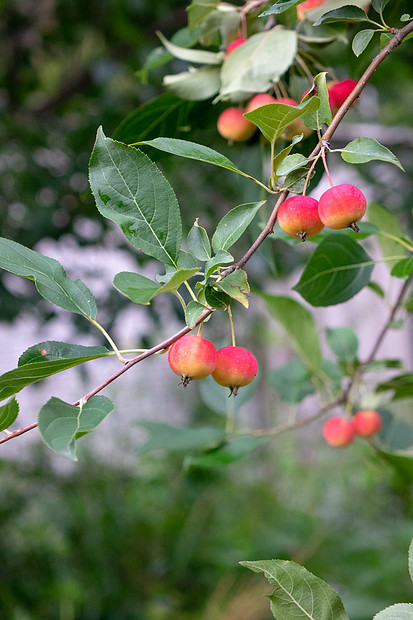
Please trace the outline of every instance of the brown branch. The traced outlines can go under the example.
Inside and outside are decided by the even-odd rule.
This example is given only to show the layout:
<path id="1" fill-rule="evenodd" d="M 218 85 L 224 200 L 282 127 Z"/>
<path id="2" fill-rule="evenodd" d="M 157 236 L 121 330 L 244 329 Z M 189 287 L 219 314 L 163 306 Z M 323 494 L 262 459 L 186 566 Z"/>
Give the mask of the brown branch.
<path id="1" fill-rule="evenodd" d="M 362 76 L 353 90 L 334 116 L 330 125 L 323 135 L 322 139 L 324 143 L 329 141 L 351 106 L 361 93 L 370 78 L 387 56 L 402 43 L 403 39 L 413 31 L 413 22 L 409 22 L 406 26 L 398 30 L 392 30 L 394 37 L 373 60 Z M 118 371 L 73 404 L 78 406 L 80 402 L 85 402 L 102 390 L 136 364 L 168 347 L 181 337 L 190 332 L 191 328 L 187 326 L 174 335 L 124 364 Z M 250 259 L 263 242 L 273 231 L 279 207 L 289 194 L 289 190 L 283 190 L 280 195 L 264 228 L 255 241 L 239 261 L 222 272 L 222 279 L 237 269 L 241 269 Z M 342 401 L 342 396 L 336 401 L 328 404 L 311 417 L 291 425 L 282 426 L 278 432 L 283 432 L 304 426 L 322 415 L 334 406 Z M 37 427 L 37 422 L 26 427 L 16 430 L 6 437 L 0 440 L 0 445 Z M 388 329 L 392 319 L 389 320 L 381 332 L 369 359 L 374 357 Z M 411 280 L 411 276 L 405 284 L 394 309 L 395 314 Z M 213 313 L 213 309 L 207 309 L 199 317 L 196 325 L 198 325 Z M 319 142 L 308 157 L 313 159 L 319 152 L 322 146 Z"/>

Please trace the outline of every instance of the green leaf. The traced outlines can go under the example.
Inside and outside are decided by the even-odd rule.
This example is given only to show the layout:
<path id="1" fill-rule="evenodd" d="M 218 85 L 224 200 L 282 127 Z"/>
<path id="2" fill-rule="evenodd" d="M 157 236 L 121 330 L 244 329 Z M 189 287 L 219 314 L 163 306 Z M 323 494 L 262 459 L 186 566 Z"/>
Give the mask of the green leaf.
<path id="1" fill-rule="evenodd" d="M 187 470 L 191 468 L 218 468 L 225 467 L 237 461 L 246 456 L 256 449 L 269 441 L 268 437 L 243 436 L 230 439 L 218 447 L 202 454 L 198 455 L 190 455 L 185 458 L 184 463 L 184 469 Z"/>
<path id="2" fill-rule="evenodd" d="M 400 21 L 405 22 L 406 22 L 411 20 L 411 18 L 410 14 L 404 14 L 400 17 Z"/>
<path id="3" fill-rule="evenodd" d="M 359 244 L 346 236 L 335 234 L 320 243 L 311 257 L 299 281 L 293 288 L 302 295 L 305 300 L 314 306 L 328 306 L 343 303 L 357 294 L 362 288 L 368 284 L 374 265 L 371 259 Z"/>
<path id="4" fill-rule="evenodd" d="M 249 304 L 248 298 L 250 293 L 250 288 L 247 279 L 247 273 L 244 271 L 239 269 L 226 276 L 226 278 L 220 281 L 217 281 L 215 286 L 226 294 L 240 303 L 246 308 L 248 308 Z"/>
<path id="5" fill-rule="evenodd" d="M 215 10 L 220 1 L 221 0 L 192 0 L 191 4 L 187 7 L 188 17 L 188 23 L 190 30 L 197 26 L 201 24 L 204 20 L 211 12 Z"/>
<path id="6" fill-rule="evenodd" d="M 238 93 L 258 93 L 268 91 L 290 67 L 294 61 L 297 50 L 297 35 L 294 31 L 276 27 L 268 31 L 260 32 L 249 37 L 245 43 L 237 48 L 224 60 L 221 71 L 221 80 L 220 97 L 225 99 Z M 273 62 L 275 57 L 277 61 Z"/>
<path id="7" fill-rule="evenodd" d="M 413 257 L 409 257 L 401 260 L 395 263 L 391 270 L 391 275 L 401 278 L 405 278 L 413 272 Z"/>
<path id="8" fill-rule="evenodd" d="M 307 396 L 315 393 L 315 389 L 311 379 L 312 375 L 305 364 L 297 359 L 278 368 L 270 370 L 267 376 L 268 383 L 279 395 L 284 402 L 295 404 L 301 402 Z"/>
<path id="9" fill-rule="evenodd" d="M 211 245 L 206 230 L 198 224 L 198 217 L 188 234 L 187 239 L 188 248 L 191 254 L 197 259 L 204 262 L 211 258 Z"/>
<path id="10" fill-rule="evenodd" d="M 139 79 L 143 83 L 147 83 L 148 79 L 148 73 L 153 69 L 163 65 L 173 59 L 173 55 L 164 48 L 160 46 L 152 49 L 149 53 L 143 65 L 136 73 Z M 175 44 L 182 48 L 190 48 L 199 42 L 199 40 L 201 33 L 199 28 L 191 29 L 184 27 L 175 32 L 171 38 L 171 43 Z"/>
<path id="11" fill-rule="evenodd" d="M 272 6 L 264 11 L 265 12 L 260 13 L 259 17 L 262 17 L 272 15 L 276 15 L 281 13 L 299 4 L 305 0 L 277 0 Z"/>
<path id="12" fill-rule="evenodd" d="M 354 38 L 352 42 L 352 49 L 354 53 L 358 58 L 361 54 L 366 48 L 370 42 L 375 32 L 374 30 L 370 29 L 366 29 L 357 33 Z"/>
<path id="13" fill-rule="evenodd" d="M 0 401 L 19 392 L 26 386 L 52 375 L 88 361 L 108 356 L 110 352 L 104 347 L 90 347 L 54 341 L 44 341 L 29 348 L 20 357 L 17 368 L 7 372 L 0 376 Z"/>
<path id="14" fill-rule="evenodd" d="M 121 272 L 115 275 L 113 282 L 115 288 L 132 301 L 137 304 L 149 304 L 152 298 L 161 293 L 176 291 L 181 285 L 198 271 L 198 268 L 183 270 L 179 270 L 174 273 L 163 286 L 161 286 L 149 279 L 139 274 L 132 272 Z"/>
<path id="15" fill-rule="evenodd" d="M 409 398 L 413 397 L 413 374 L 406 373 L 395 377 L 389 380 L 378 385 L 376 389 L 378 393 L 386 391 L 393 390 L 394 392 L 392 400 L 396 400 L 405 398 Z"/>
<path id="16" fill-rule="evenodd" d="M 17 418 L 19 411 L 19 406 L 14 396 L 8 401 L 8 402 L 0 407 L 0 431 L 2 431 L 9 428 Z"/>
<path id="17" fill-rule="evenodd" d="M 298 153 L 296 154 L 286 156 L 280 166 L 276 170 L 277 176 L 282 176 L 287 175 L 291 172 L 303 167 L 307 164 L 309 160 L 301 154 Z"/>
<path id="18" fill-rule="evenodd" d="M 378 13 L 382 13 L 382 12 L 389 1 L 390 0 L 371 0 L 372 5 L 373 7 Z"/>
<path id="19" fill-rule="evenodd" d="M 413 604 L 409 603 L 403 603 L 399 604 L 396 604 L 386 608 L 374 616 L 373 620 L 413 620 Z"/>
<path id="20" fill-rule="evenodd" d="M 296 106 L 292 106 L 281 103 L 273 103 L 263 106 L 245 114 L 245 118 L 256 124 L 266 139 L 271 142 L 279 138 L 283 133 L 286 127 L 305 113 L 313 112 L 318 109 L 321 100 L 317 97 L 312 97 L 311 99 Z"/>
<path id="21" fill-rule="evenodd" d="M 225 435 L 222 429 L 210 427 L 205 427 L 193 428 L 172 426 L 168 424 L 143 420 L 137 424 L 150 433 L 151 437 L 137 450 L 139 454 L 155 451 L 162 451 L 171 452 L 178 451 L 201 450 L 205 449 L 212 445 L 224 440 Z"/>
<path id="22" fill-rule="evenodd" d="M 313 88 L 311 89 L 311 93 L 307 94 L 301 102 L 306 102 L 316 95 L 320 101 L 320 105 L 318 109 L 301 117 L 306 126 L 314 130 L 322 129 L 323 124 L 330 125 L 332 118 L 332 114 L 329 102 L 329 97 L 326 82 L 326 72 L 321 72 L 313 79 Z"/>
<path id="23" fill-rule="evenodd" d="M 340 361 L 347 363 L 354 363 L 357 359 L 358 348 L 359 344 L 357 336 L 352 329 L 345 327 L 339 327 L 337 328 L 327 328 L 326 332 L 327 342 L 330 348 Z"/>
<path id="24" fill-rule="evenodd" d="M 401 258 L 407 254 L 407 250 L 401 242 L 405 239 L 405 234 L 396 217 L 387 209 L 381 205 L 373 202 L 369 204 L 368 211 L 368 218 L 369 222 L 377 227 L 378 231 L 377 239 L 384 259 L 388 259 L 392 257 L 396 257 L 395 261 L 386 261 L 390 269 L 394 266 L 397 261 L 397 257 Z"/>
<path id="25" fill-rule="evenodd" d="M 59 455 L 64 456 L 72 460 L 77 461 L 75 441 L 80 436 L 95 429 L 114 408 L 113 403 L 106 396 L 99 395 L 91 397 L 84 405 L 76 406 L 67 403 L 56 397 L 51 397 L 38 413 L 38 425 L 42 438 L 46 445 Z"/>
<path id="26" fill-rule="evenodd" d="M 197 101 L 210 98 L 217 94 L 219 90 L 221 82 L 220 77 L 220 68 L 206 68 L 192 69 L 176 74 L 168 75 L 164 77 L 163 82 L 165 88 L 172 91 L 182 98 L 193 101 Z"/>
<path id="27" fill-rule="evenodd" d="M 82 280 L 73 281 L 69 279 L 60 263 L 56 260 L 45 256 L 16 242 L 0 237 L 0 268 L 20 276 L 33 280 L 40 295 L 49 302 L 68 311 L 76 313 L 92 319 L 96 319 L 97 311 L 96 302 L 91 292 Z"/>
<path id="28" fill-rule="evenodd" d="M 205 277 L 202 284 L 205 284 L 209 277 L 219 266 L 232 263 L 234 259 L 231 254 L 224 250 L 219 250 L 214 257 L 211 258 L 205 265 Z"/>
<path id="29" fill-rule="evenodd" d="M 230 305 L 230 299 L 229 295 L 221 291 L 210 285 L 207 285 L 204 292 L 206 301 L 211 307 L 224 310 Z"/>
<path id="30" fill-rule="evenodd" d="M 323 24 L 329 23 L 333 23 L 339 21 L 350 21 L 355 22 L 370 21 L 364 10 L 356 6 L 351 5 L 347 5 L 334 10 L 329 11 L 321 16 L 313 25 L 316 26 Z"/>
<path id="31" fill-rule="evenodd" d="M 317 327 L 311 314 L 308 310 L 299 303 L 291 298 L 274 296 L 266 294 L 261 294 L 271 315 L 275 317 L 286 331 L 290 337 L 291 346 L 298 352 L 300 356 L 309 367 L 318 369 L 322 361 Z"/>
<path id="32" fill-rule="evenodd" d="M 188 327 L 194 328 L 196 324 L 199 317 L 206 308 L 206 307 L 198 302 L 193 300 L 188 303 L 185 310 L 185 321 Z"/>
<path id="33" fill-rule="evenodd" d="M 275 585 L 277 589 L 269 596 L 271 603 L 271 611 L 278 620 L 349 620 L 339 596 L 328 584 L 308 571 L 303 567 L 291 561 L 281 560 L 262 560 L 264 561 L 241 562 L 239 563 L 256 573 L 262 572 L 271 585 Z"/>
<path id="34" fill-rule="evenodd" d="M 277 170 L 278 168 L 284 160 L 290 153 L 295 144 L 296 144 L 302 140 L 302 135 L 295 135 L 292 139 L 291 144 L 286 147 L 279 152 L 274 158 L 273 163 L 274 170 Z"/>
<path id="35" fill-rule="evenodd" d="M 348 144 L 342 149 L 341 156 L 343 160 L 349 163 L 356 164 L 364 163 L 375 160 L 383 161 L 394 164 L 402 170 L 405 170 L 395 155 L 386 147 L 382 145 L 376 140 L 370 137 L 361 137 L 354 140 Z"/>
<path id="36" fill-rule="evenodd" d="M 228 250 L 240 237 L 247 228 L 254 218 L 257 212 L 267 201 L 261 201 L 259 202 L 249 203 L 240 205 L 230 210 L 221 220 L 218 224 L 215 232 L 212 238 L 212 246 L 215 252 L 222 250 Z"/>
<path id="37" fill-rule="evenodd" d="M 308 168 L 304 167 L 301 167 L 295 170 L 294 170 L 287 175 L 284 180 L 283 187 L 285 189 L 287 189 L 291 192 L 298 194 L 303 192 L 305 184 L 305 181 L 308 175 Z M 315 173 L 314 169 L 310 174 L 309 178 L 311 179 Z"/>
<path id="38" fill-rule="evenodd" d="M 139 150 L 106 138 L 101 128 L 99 128 L 89 167 L 90 184 L 99 213 L 118 224 L 128 241 L 136 248 L 169 265 L 175 266 L 180 248 L 182 231 L 180 212 L 177 200 L 172 188 L 153 162 Z"/>
<path id="39" fill-rule="evenodd" d="M 170 54 L 179 59 L 192 63 L 208 65 L 221 65 L 223 58 L 223 53 L 214 53 L 209 51 L 178 46 L 168 41 L 159 30 L 156 33 L 164 46 Z"/>
<path id="40" fill-rule="evenodd" d="M 400 451 L 410 449 L 413 445 L 413 426 L 410 424 L 394 416 L 392 412 L 381 407 L 378 410 L 382 419 L 382 427 L 379 435 L 380 441 L 387 451 Z"/>

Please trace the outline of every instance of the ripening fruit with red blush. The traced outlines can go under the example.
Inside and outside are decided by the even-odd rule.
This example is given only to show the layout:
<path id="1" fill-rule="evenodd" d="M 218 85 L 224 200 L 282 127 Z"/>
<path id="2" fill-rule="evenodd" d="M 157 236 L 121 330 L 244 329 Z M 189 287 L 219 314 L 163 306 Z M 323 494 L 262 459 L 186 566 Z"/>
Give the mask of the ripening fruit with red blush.
<path id="1" fill-rule="evenodd" d="M 365 213 L 367 205 L 366 199 L 363 193 L 356 187 L 350 184 L 340 184 L 332 187 L 323 193 L 319 200 L 318 209 L 320 219 L 324 225 L 332 229 L 343 229 L 349 227 L 353 229 L 356 233 L 360 231 L 356 223 L 361 220 Z"/>
<path id="2" fill-rule="evenodd" d="M 236 107 L 229 107 L 220 114 L 217 121 L 217 128 L 222 137 L 235 142 L 248 140 L 254 133 L 256 129 L 256 125 L 247 120 L 244 116 L 244 110 Z"/>
<path id="3" fill-rule="evenodd" d="M 375 410 L 359 410 L 355 415 L 353 419 L 353 423 L 354 429 L 356 434 L 363 437 L 370 437 L 376 435 L 380 430 L 382 426 L 382 419 L 379 413 Z"/>
<path id="4" fill-rule="evenodd" d="M 230 389 L 230 394 L 236 395 L 239 388 L 247 385 L 253 381 L 257 373 L 258 367 L 256 359 L 252 353 L 243 347 L 235 346 L 227 346 L 218 350 L 217 355 L 217 361 L 215 369 L 212 373 L 213 379 L 219 384 Z"/>
<path id="5" fill-rule="evenodd" d="M 230 55 L 232 51 L 246 42 L 245 38 L 240 37 L 234 40 L 235 41 L 230 42 L 226 48 L 225 57 L 226 58 Z"/>
<path id="6" fill-rule="evenodd" d="M 351 79 L 347 79 L 342 81 L 336 82 L 332 82 L 327 85 L 328 90 L 330 107 L 334 110 L 336 110 L 341 107 L 341 106 L 353 90 L 357 84 L 356 80 Z"/>
<path id="7" fill-rule="evenodd" d="M 261 93 L 256 95 L 247 103 L 246 107 L 245 112 L 251 112 L 260 107 L 269 104 L 275 103 L 278 101 L 274 97 L 267 93 Z"/>
<path id="8" fill-rule="evenodd" d="M 216 366 L 217 360 L 217 352 L 215 346 L 208 340 L 193 334 L 187 334 L 175 342 L 170 348 L 168 354 L 168 362 L 173 372 L 181 377 L 184 387 L 186 387 L 191 380 L 197 380 L 202 379 L 210 375 Z"/>
<path id="9" fill-rule="evenodd" d="M 344 447 L 352 443 L 355 437 L 355 433 L 353 421 L 339 416 L 330 418 L 324 425 L 323 430 L 323 436 L 326 442 L 335 447 Z"/>
<path id="10" fill-rule="evenodd" d="M 318 208 L 318 201 L 311 197 L 298 195 L 291 197 L 284 201 L 279 208 L 277 215 L 277 220 L 282 230 L 292 237 L 297 237 L 304 241 L 308 238 L 318 234 L 325 227 L 320 219 Z"/>
<path id="11" fill-rule="evenodd" d="M 305 0 L 305 1 L 298 5 L 297 8 L 297 16 L 300 21 L 304 20 L 305 15 L 305 11 L 307 11 L 322 5 L 327 0 Z"/>

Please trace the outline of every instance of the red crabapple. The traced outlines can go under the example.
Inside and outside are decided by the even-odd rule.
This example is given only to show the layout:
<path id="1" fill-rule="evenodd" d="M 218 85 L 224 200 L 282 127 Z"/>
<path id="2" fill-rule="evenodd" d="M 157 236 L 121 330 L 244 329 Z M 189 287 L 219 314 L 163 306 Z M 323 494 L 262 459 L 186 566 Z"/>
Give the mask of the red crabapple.
<path id="1" fill-rule="evenodd" d="M 320 219 L 318 211 L 318 201 L 313 198 L 306 196 L 298 195 L 289 198 L 283 202 L 279 208 L 277 215 L 277 221 L 284 232 L 293 237 L 298 237 L 303 241 L 319 233 L 325 227 Z"/>
<path id="2" fill-rule="evenodd" d="M 236 107 L 228 107 L 219 116 L 217 122 L 217 128 L 221 136 L 231 141 L 246 141 L 252 136 L 256 129 L 256 125 L 247 120 L 244 116 L 244 110 Z"/>
<path id="3" fill-rule="evenodd" d="M 323 430 L 323 435 L 326 442 L 335 447 L 343 447 L 349 445 L 354 441 L 355 433 L 353 421 L 342 417 L 331 417 L 324 425 Z"/>
<path id="4" fill-rule="evenodd" d="M 350 184 L 340 184 L 332 187 L 323 193 L 319 200 L 318 210 L 320 219 L 324 225 L 332 229 L 342 229 L 350 227 L 357 233 L 359 229 L 356 223 L 362 218 L 365 213 L 367 205 L 366 199 L 363 193 L 356 187 Z"/>
<path id="5" fill-rule="evenodd" d="M 217 361 L 215 369 L 212 373 L 213 379 L 219 384 L 230 389 L 230 394 L 236 395 L 239 388 L 248 385 L 256 376 L 258 368 L 256 359 L 252 353 L 243 347 L 235 346 L 227 346 L 218 350 L 217 355 Z"/>
<path id="6" fill-rule="evenodd" d="M 347 79 L 342 81 L 336 82 L 330 82 L 327 86 L 329 95 L 329 99 L 330 107 L 334 110 L 338 110 L 353 90 L 357 83 L 354 79 Z"/>
<path id="7" fill-rule="evenodd" d="M 305 1 L 298 5 L 297 8 L 297 16 L 300 21 L 304 20 L 305 11 L 310 10 L 319 6 L 323 4 L 327 0 L 305 0 Z"/>
<path id="8" fill-rule="evenodd" d="M 184 387 L 186 387 L 191 380 L 198 380 L 206 377 L 211 374 L 215 368 L 217 361 L 217 352 L 215 346 L 208 340 L 194 334 L 187 334 L 171 345 L 168 354 L 168 362 L 173 372 L 181 377 Z"/>
<path id="9" fill-rule="evenodd" d="M 382 419 L 380 415 L 376 410 L 371 409 L 369 410 L 361 410 L 356 413 L 353 419 L 354 430 L 357 435 L 364 437 L 370 437 L 376 434 L 380 431 L 382 424 Z"/>
<path id="10" fill-rule="evenodd" d="M 225 58 L 227 58 L 231 53 L 235 49 L 246 42 L 246 39 L 239 37 L 228 44 L 227 48 L 226 46 Z"/>

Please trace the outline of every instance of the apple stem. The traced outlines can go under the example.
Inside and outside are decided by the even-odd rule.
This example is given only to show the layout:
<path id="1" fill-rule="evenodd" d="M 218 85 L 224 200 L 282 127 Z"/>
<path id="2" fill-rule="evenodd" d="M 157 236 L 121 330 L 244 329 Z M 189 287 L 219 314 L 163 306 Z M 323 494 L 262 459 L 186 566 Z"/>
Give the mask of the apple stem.
<path id="1" fill-rule="evenodd" d="M 360 227 L 358 227 L 356 222 L 354 222 L 350 224 L 349 227 L 353 229 L 356 234 L 358 233 L 360 229 L 358 228 Z"/>
<path id="2" fill-rule="evenodd" d="M 324 167 L 331 187 L 334 187 L 334 184 L 331 178 L 327 164 L 325 154 L 325 148 L 324 146 L 321 150 L 321 155 Z"/>
<path id="3" fill-rule="evenodd" d="M 231 330 L 232 346 L 236 347 L 235 335 L 233 319 L 231 309 L 229 305 L 227 309 L 230 322 Z"/>
<path id="4" fill-rule="evenodd" d="M 197 333 L 197 336 L 201 337 L 203 325 L 203 323 L 202 321 L 199 325 Z"/>

